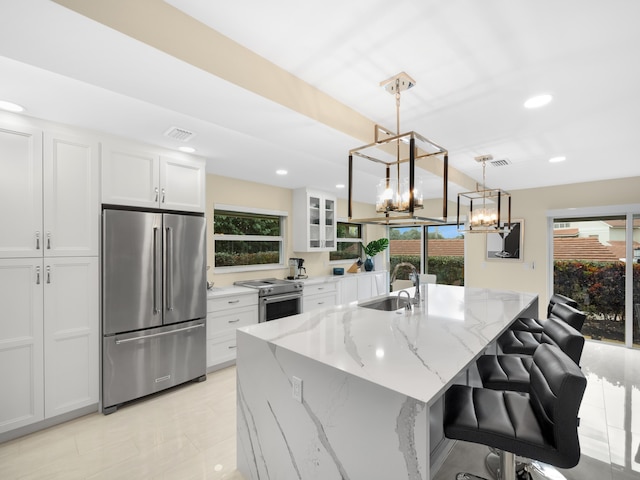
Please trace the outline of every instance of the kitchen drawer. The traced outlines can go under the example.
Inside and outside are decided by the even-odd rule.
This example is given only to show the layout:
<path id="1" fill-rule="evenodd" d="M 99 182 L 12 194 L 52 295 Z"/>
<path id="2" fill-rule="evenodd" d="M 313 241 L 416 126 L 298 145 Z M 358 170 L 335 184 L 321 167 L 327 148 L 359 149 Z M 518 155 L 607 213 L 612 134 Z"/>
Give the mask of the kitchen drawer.
<path id="1" fill-rule="evenodd" d="M 211 312 L 207 313 L 207 338 L 211 338 L 213 335 L 220 334 L 224 332 L 235 332 L 236 328 L 250 325 L 258 323 L 258 307 L 255 305 L 244 307 L 235 307 L 230 310 Z"/>
<path id="2" fill-rule="evenodd" d="M 307 312 L 312 311 L 318 309 L 334 307 L 337 303 L 336 298 L 336 294 L 334 291 L 333 293 L 321 294 L 306 296 L 308 295 L 303 296 L 303 312 Z"/>
<path id="3" fill-rule="evenodd" d="M 209 298 L 207 301 L 207 312 L 218 312 L 224 310 L 245 307 L 254 305 L 258 305 L 258 298 L 257 293 L 253 294 L 249 294 L 228 296 L 216 298 Z"/>
<path id="4" fill-rule="evenodd" d="M 235 330 L 232 334 L 218 335 L 211 339 L 207 339 L 207 367 L 211 367 L 222 363 L 236 359 L 236 337 Z"/>
<path id="5" fill-rule="evenodd" d="M 336 282 L 325 282 L 321 283 L 313 284 L 309 285 L 305 284 L 303 292 L 304 296 L 309 296 L 317 294 L 326 293 L 332 293 L 336 292 Z"/>

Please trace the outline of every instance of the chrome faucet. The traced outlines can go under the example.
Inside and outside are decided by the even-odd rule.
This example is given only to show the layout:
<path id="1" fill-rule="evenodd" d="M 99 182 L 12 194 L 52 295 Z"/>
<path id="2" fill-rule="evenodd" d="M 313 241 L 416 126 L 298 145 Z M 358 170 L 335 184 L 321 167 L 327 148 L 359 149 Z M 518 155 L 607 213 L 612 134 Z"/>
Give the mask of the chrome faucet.
<path id="1" fill-rule="evenodd" d="M 412 310 L 412 300 L 410 294 L 405 290 L 401 290 L 398 294 L 396 298 L 396 311 L 400 308 L 399 304 L 400 302 L 400 298 L 402 293 L 406 294 L 408 301 L 406 305 L 405 306 L 405 310 L 410 311 Z"/>
<path id="2" fill-rule="evenodd" d="M 415 305 L 420 305 L 420 284 L 418 271 L 414 265 L 408 262 L 402 262 L 397 264 L 392 272 L 390 279 L 390 285 L 396 280 L 397 274 L 399 267 L 410 267 L 412 271 L 410 278 L 414 277 L 413 278 L 414 285 L 415 289 L 414 297 L 410 301 Z"/>

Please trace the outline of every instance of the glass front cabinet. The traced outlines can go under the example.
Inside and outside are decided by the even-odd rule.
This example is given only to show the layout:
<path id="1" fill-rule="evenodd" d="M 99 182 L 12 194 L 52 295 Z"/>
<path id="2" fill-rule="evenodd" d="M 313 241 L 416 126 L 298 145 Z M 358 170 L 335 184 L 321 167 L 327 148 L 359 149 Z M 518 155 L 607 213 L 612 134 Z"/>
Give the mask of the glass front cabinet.
<path id="1" fill-rule="evenodd" d="M 336 197 L 327 193 L 303 189 L 296 189 L 293 193 L 293 217 L 294 251 L 298 252 L 331 251 L 336 250 Z"/>

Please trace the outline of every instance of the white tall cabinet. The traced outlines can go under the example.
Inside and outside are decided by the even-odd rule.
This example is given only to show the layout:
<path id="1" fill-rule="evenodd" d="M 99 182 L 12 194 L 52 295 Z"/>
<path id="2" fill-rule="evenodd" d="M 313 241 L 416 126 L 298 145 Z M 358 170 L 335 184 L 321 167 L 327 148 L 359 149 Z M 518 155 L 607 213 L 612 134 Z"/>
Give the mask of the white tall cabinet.
<path id="1" fill-rule="evenodd" d="M 0 303 L 4 311 L 0 318 L 0 382 L 4 391 L 0 397 L 0 434 L 48 418 L 98 403 L 98 329 L 99 325 L 98 286 L 99 179 L 98 144 L 94 139 L 70 134 L 22 127 L 0 126 L 0 280 Z"/>

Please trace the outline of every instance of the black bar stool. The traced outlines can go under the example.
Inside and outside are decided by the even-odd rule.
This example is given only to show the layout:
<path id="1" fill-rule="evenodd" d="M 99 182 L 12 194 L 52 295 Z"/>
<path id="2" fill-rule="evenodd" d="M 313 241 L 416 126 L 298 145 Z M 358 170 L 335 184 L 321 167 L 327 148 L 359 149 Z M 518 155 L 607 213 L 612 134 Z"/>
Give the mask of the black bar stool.
<path id="1" fill-rule="evenodd" d="M 526 317 L 519 317 L 510 327 L 510 329 L 515 330 L 530 331 L 528 332 L 541 333 L 546 319 L 542 319 Z M 549 302 L 547 310 L 547 318 L 554 316 L 553 309 L 555 305 L 567 305 L 578 311 L 578 306 L 576 301 L 570 298 L 560 294 L 553 294 Z M 581 325 L 579 329 L 575 325 L 571 325 L 579 331 L 581 330 Z M 555 312 L 562 312 L 562 310 L 558 310 Z"/>
<path id="2" fill-rule="evenodd" d="M 507 330 L 498 338 L 497 343 L 502 353 L 509 354 L 532 355 L 541 344 L 550 344 L 558 346 L 578 364 L 581 356 L 584 343 L 584 338 L 579 331 L 564 321 L 551 317 L 545 322 L 542 333 L 536 333 L 514 330 Z M 553 308 L 573 308 L 565 305 L 557 305 Z"/>
<path id="3" fill-rule="evenodd" d="M 545 327 L 545 331 L 540 335 L 539 340 L 526 337 L 529 341 L 520 344 L 519 332 L 514 332 L 513 336 L 507 335 L 506 339 L 502 340 L 501 349 L 506 353 L 514 353 L 519 355 L 500 354 L 496 355 L 483 355 L 477 359 L 476 365 L 484 388 L 496 390 L 504 390 L 528 393 L 530 381 L 530 370 L 533 362 L 532 357 L 528 352 L 531 348 L 533 354 L 541 344 L 552 344 L 557 346 L 579 366 L 585 340 L 583 336 L 573 328 L 554 319 L 549 319 Z"/>
<path id="4" fill-rule="evenodd" d="M 501 479 L 512 480 L 516 478 L 515 456 L 518 455 L 562 468 L 570 468 L 578 464 L 580 456 L 580 448 L 577 430 L 578 424 L 578 412 L 586 386 L 586 379 L 575 362 L 555 345 L 541 344 L 533 356 L 530 371 L 530 395 L 454 384 L 445 394 L 444 433 L 447 438 L 486 445 L 501 451 Z M 460 480 L 470 480 L 483 478 L 471 474 L 459 473 L 456 478 Z M 535 468 L 534 463 L 525 468 Z"/>

